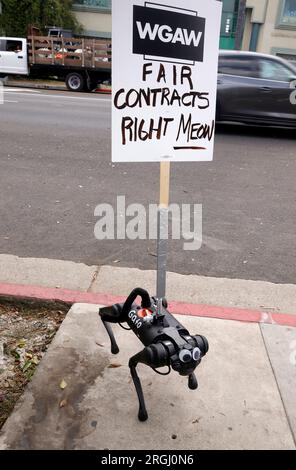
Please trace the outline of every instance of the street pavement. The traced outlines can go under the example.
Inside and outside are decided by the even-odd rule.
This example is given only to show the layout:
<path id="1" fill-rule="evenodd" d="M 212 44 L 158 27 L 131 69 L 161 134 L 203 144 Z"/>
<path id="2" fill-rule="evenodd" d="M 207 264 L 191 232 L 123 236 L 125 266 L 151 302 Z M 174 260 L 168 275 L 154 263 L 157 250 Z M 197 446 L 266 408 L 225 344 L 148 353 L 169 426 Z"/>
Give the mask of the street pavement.
<path id="1" fill-rule="evenodd" d="M 109 96 L 75 94 L 64 92 L 5 88 L 5 104 L 0 106 L 0 221 L 0 253 L 29 257 L 69 260 L 90 265 L 112 265 L 144 269 L 156 269 L 156 247 L 154 241 L 97 241 L 94 236 L 94 227 L 97 220 L 94 216 L 95 207 L 101 203 L 116 204 L 116 195 L 126 195 L 126 203 L 158 203 L 159 164 L 111 164 L 111 101 Z M 291 131 L 220 125 L 217 129 L 214 163 L 189 164 L 173 164 L 171 198 L 172 203 L 203 203 L 203 245 L 201 250 L 193 252 L 183 250 L 183 240 L 171 242 L 168 268 L 171 272 L 223 278 L 258 280 L 291 285 L 295 282 L 295 219 L 296 215 L 295 192 L 296 161 L 295 156 L 295 132 Z"/>

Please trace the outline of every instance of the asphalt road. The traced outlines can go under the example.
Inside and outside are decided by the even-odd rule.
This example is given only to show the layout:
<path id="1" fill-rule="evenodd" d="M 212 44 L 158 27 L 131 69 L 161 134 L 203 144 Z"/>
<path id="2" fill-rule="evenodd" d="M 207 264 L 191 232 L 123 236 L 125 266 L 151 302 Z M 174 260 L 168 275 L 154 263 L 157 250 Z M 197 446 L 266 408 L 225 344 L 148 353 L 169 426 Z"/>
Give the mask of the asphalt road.
<path id="1" fill-rule="evenodd" d="M 95 219 L 94 210 L 99 203 L 116 203 L 116 195 L 126 195 L 126 203 L 158 203 L 159 164 L 112 164 L 110 153 L 111 104 L 108 96 L 33 91 L 18 89 L 5 89 L 5 102 L 0 108 L 0 252 L 25 257 L 40 257 L 69 260 L 90 264 L 111 265 L 154 269 L 156 265 L 156 241 L 97 241 L 94 236 Z M 295 234 L 296 206 L 295 190 L 296 170 L 295 133 L 290 131 L 219 125 L 217 131 L 214 163 L 173 164 L 171 202 L 203 204 L 203 247 L 198 251 L 183 251 L 183 240 L 170 242 L 169 270 L 180 273 L 222 277 L 266 280 L 278 283 L 295 283 L 296 263 L 296 238 Z"/>

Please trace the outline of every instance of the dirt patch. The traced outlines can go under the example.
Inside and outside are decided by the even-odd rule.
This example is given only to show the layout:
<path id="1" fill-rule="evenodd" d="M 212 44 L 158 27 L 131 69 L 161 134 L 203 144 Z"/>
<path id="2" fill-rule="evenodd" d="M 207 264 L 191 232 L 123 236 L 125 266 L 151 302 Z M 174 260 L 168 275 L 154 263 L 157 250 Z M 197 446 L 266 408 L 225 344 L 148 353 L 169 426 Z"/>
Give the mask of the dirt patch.
<path id="1" fill-rule="evenodd" d="M 0 429 L 12 411 L 17 401 L 22 394 L 26 385 L 32 378 L 43 356 L 65 317 L 69 307 L 62 304 L 52 303 L 44 304 L 28 302 L 16 302 L 1 300 L 0 303 Z"/>

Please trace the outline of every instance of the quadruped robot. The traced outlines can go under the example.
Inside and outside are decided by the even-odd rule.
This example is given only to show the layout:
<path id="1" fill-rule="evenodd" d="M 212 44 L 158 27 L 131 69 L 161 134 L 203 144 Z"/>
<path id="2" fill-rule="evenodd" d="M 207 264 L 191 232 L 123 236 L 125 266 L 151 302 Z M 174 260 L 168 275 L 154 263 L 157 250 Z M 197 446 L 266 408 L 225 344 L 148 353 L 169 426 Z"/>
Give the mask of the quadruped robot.
<path id="1" fill-rule="evenodd" d="M 190 335 L 187 329 L 183 327 L 169 311 L 166 299 L 158 299 L 149 295 L 147 291 L 141 288 L 135 288 L 123 304 L 118 304 L 100 309 L 99 314 L 110 338 L 111 344 L 111 350 L 112 354 L 118 354 L 119 350 L 110 323 L 117 323 L 125 329 L 130 329 L 136 334 L 145 347 L 142 351 L 130 358 L 129 365 L 132 379 L 135 386 L 139 402 L 139 408 L 138 417 L 140 421 L 146 421 L 148 416 L 141 384 L 136 368 L 139 363 L 145 364 L 161 375 L 168 375 L 172 368 L 182 376 L 188 376 L 188 387 L 192 390 L 199 388 L 194 371 L 208 351 L 209 347 L 207 339 L 200 335 Z M 168 372 L 164 374 L 156 369 L 168 366 Z M 138 296 L 141 297 L 141 306 L 134 303 Z M 128 328 L 121 324 L 127 323 Z"/>

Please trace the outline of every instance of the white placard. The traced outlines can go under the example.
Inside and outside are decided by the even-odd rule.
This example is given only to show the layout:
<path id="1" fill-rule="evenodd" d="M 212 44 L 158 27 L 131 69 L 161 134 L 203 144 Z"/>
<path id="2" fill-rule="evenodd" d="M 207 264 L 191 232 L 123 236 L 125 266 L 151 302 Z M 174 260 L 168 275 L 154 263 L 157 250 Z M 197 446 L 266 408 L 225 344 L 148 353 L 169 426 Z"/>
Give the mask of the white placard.
<path id="1" fill-rule="evenodd" d="M 214 0 L 159 0 L 159 3 L 140 0 L 112 0 L 112 160 L 116 162 L 209 161 L 213 159 L 217 82 L 217 71 L 222 2 Z"/>

